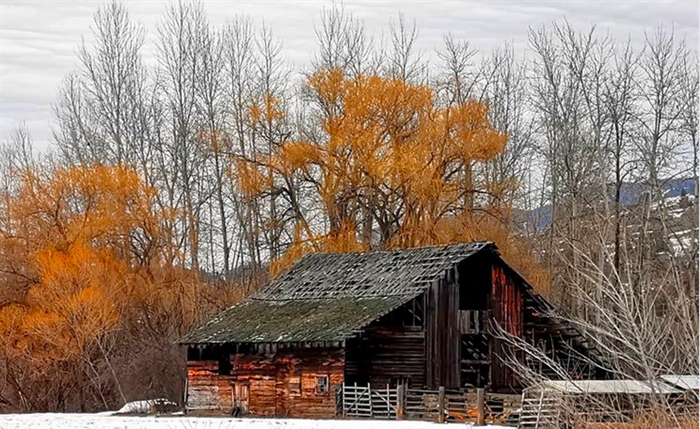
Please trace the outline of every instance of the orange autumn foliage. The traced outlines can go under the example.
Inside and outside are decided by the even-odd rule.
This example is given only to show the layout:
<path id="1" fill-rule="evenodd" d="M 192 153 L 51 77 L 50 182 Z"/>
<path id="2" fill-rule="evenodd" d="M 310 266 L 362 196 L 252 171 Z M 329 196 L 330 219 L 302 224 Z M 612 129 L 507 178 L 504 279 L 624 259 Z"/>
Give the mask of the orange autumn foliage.
<path id="1" fill-rule="evenodd" d="M 2 234 L 2 247 L 23 249 L 20 260 L 10 262 L 14 266 L 23 266 L 33 280 L 12 304 L 0 308 L 0 321 L 11 320 L 12 329 L 1 329 L 0 335 L 9 353 L 28 358 L 40 365 L 83 358 L 86 348 L 117 325 L 124 289 L 128 283 L 129 261 L 117 253 L 125 254 L 134 227 L 146 225 L 144 217 L 150 211 L 145 204 L 151 192 L 144 187 L 136 174 L 125 168 L 97 166 L 88 169 L 74 168 L 56 171 L 52 177 L 41 171 L 24 171 L 20 188 L 10 207 L 9 229 Z M 0 322 L 0 326 L 7 328 L 7 324 Z"/>
<path id="2" fill-rule="evenodd" d="M 322 131 L 322 138 L 312 141 L 294 141 L 281 143 L 272 153 L 263 152 L 238 160 L 239 189 L 249 197 L 275 194 L 280 183 L 300 180 L 311 186 L 322 205 L 326 227 L 321 227 L 297 212 L 293 243 L 284 256 L 271 264 L 273 274 L 282 270 L 303 254 L 314 251 L 347 252 L 376 248 L 391 249 L 477 240 L 491 240 L 497 243 L 508 260 L 541 287 L 548 281 L 524 246 L 509 233 L 511 205 L 504 197 L 518 184 L 507 178 L 495 183 L 478 176 L 478 164 L 492 160 L 504 151 L 508 137 L 490 126 L 487 106 L 476 101 L 443 107 L 437 105 L 433 91 L 430 87 L 377 76 L 346 77 L 341 69 L 319 70 L 308 79 L 308 88 L 316 101 L 318 126 Z"/>
<path id="3" fill-rule="evenodd" d="M 168 210 L 156 210 L 156 191 L 145 184 L 135 170 L 125 166 L 92 165 L 62 169 L 35 169 L 16 172 L 20 177 L 18 189 L 5 199 L 7 218 L 0 226 L 0 357 L 8 376 L 26 396 L 26 409 L 59 409 L 60 405 L 46 402 L 51 396 L 42 395 L 42 391 L 64 392 L 53 397 L 64 398 L 83 389 L 95 397 L 115 397 L 114 390 L 122 392 L 119 379 L 128 375 L 112 368 L 112 360 L 131 350 L 141 350 L 144 344 L 166 350 L 198 320 L 204 299 L 210 299 L 197 275 L 181 265 L 183 258 L 166 227 L 172 222 L 173 213 Z M 97 373 L 99 367 L 109 375 Z"/>

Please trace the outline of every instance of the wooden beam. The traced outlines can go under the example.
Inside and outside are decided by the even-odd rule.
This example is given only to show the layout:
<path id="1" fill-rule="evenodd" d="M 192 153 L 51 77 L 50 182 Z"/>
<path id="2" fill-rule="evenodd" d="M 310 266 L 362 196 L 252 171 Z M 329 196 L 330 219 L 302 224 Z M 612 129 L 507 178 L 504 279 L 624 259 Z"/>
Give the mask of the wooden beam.
<path id="1" fill-rule="evenodd" d="M 403 384 L 399 384 L 397 387 L 397 406 L 396 410 L 397 416 L 397 420 L 403 420 L 404 416 L 404 397 L 405 393 Z"/>
<path id="2" fill-rule="evenodd" d="M 485 424 L 484 414 L 485 402 L 485 395 L 484 388 L 477 388 L 477 419 L 476 426 L 484 426 Z"/>
<path id="3" fill-rule="evenodd" d="M 444 385 L 439 387 L 438 398 L 438 423 L 444 423 L 445 419 L 445 410 L 446 406 L 445 401 L 445 389 Z"/>

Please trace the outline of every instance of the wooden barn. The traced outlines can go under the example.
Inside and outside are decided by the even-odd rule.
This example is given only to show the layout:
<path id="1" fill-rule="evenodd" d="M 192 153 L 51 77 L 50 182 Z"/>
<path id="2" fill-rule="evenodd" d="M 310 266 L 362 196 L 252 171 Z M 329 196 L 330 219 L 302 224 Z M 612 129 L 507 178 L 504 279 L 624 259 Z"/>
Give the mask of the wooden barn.
<path id="1" fill-rule="evenodd" d="M 245 413 L 258 416 L 331 417 L 336 414 L 336 389 L 344 383 L 377 386 L 397 386 L 457 389 L 467 387 L 485 387 L 494 392 L 519 392 L 521 388 L 517 375 L 504 362 L 504 356 L 512 356 L 536 369 L 537 364 L 511 351 L 500 335 L 492 335 L 496 326 L 527 341 L 566 365 L 575 377 L 596 377 L 596 357 L 583 337 L 552 314 L 552 307 L 514 270 L 506 264 L 493 243 L 476 242 L 405 250 L 341 254 L 311 254 L 304 257 L 290 269 L 244 301 L 229 308 L 182 339 L 180 343 L 187 346 L 187 373 L 186 404 L 188 411 L 229 414 Z"/>

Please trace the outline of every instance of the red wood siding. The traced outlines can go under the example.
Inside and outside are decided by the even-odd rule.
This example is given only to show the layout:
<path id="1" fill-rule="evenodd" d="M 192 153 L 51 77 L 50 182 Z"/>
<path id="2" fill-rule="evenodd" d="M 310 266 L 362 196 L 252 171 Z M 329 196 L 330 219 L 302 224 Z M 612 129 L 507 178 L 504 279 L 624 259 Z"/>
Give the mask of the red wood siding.
<path id="1" fill-rule="evenodd" d="M 522 292 L 506 269 L 501 264 L 494 264 L 492 268 L 492 315 L 502 328 L 511 335 L 523 338 L 523 299 Z M 500 358 L 512 352 L 502 341 L 492 338 L 492 358 L 491 383 L 494 388 L 516 387 L 518 383 L 515 373 Z M 518 359 L 523 358 L 518 353 Z"/>
<path id="2" fill-rule="evenodd" d="M 188 361 L 188 391 L 187 406 L 189 411 L 216 414 L 230 414 L 233 409 L 234 387 L 237 383 L 248 386 L 248 415 L 255 416 L 329 418 L 335 416 L 335 389 L 342 384 L 344 377 L 344 354 L 342 349 L 325 349 L 311 348 L 279 353 L 273 356 L 250 354 L 231 355 L 230 359 L 232 366 L 231 375 L 219 375 L 217 361 Z M 316 393 L 317 376 L 327 376 L 329 382 L 328 391 L 324 393 Z"/>
<path id="3" fill-rule="evenodd" d="M 187 361 L 187 398 L 188 406 L 195 412 L 218 413 L 230 413 L 233 407 L 230 377 L 222 376 L 218 376 L 218 361 L 213 361 L 202 360 L 200 361 Z"/>

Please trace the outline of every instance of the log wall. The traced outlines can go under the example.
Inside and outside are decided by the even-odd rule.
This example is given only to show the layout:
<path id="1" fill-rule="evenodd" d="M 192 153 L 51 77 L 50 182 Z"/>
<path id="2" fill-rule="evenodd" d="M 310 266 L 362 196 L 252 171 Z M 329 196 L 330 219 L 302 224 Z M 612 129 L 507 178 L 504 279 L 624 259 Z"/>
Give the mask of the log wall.
<path id="1" fill-rule="evenodd" d="M 326 418 L 336 416 L 335 389 L 344 382 L 344 354 L 342 349 L 327 349 L 310 348 L 279 352 L 274 355 L 242 354 L 230 354 L 231 371 L 230 375 L 220 375 L 218 361 L 187 361 L 188 373 L 187 406 L 189 412 L 230 415 L 234 409 L 234 404 L 239 404 L 243 399 L 247 414 L 252 416 Z M 317 392 L 317 379 L 320 375 L 328 377 L 328 388 L 326 392 Z"/>
<path id="2" fill-rule="evenodd" d="M 218 376 L 218 362 L 209 360 L 187 361 L 187 408 L 193 412 L 202 413 L 230 413 L 233 407 L 230 377 Z"/>

